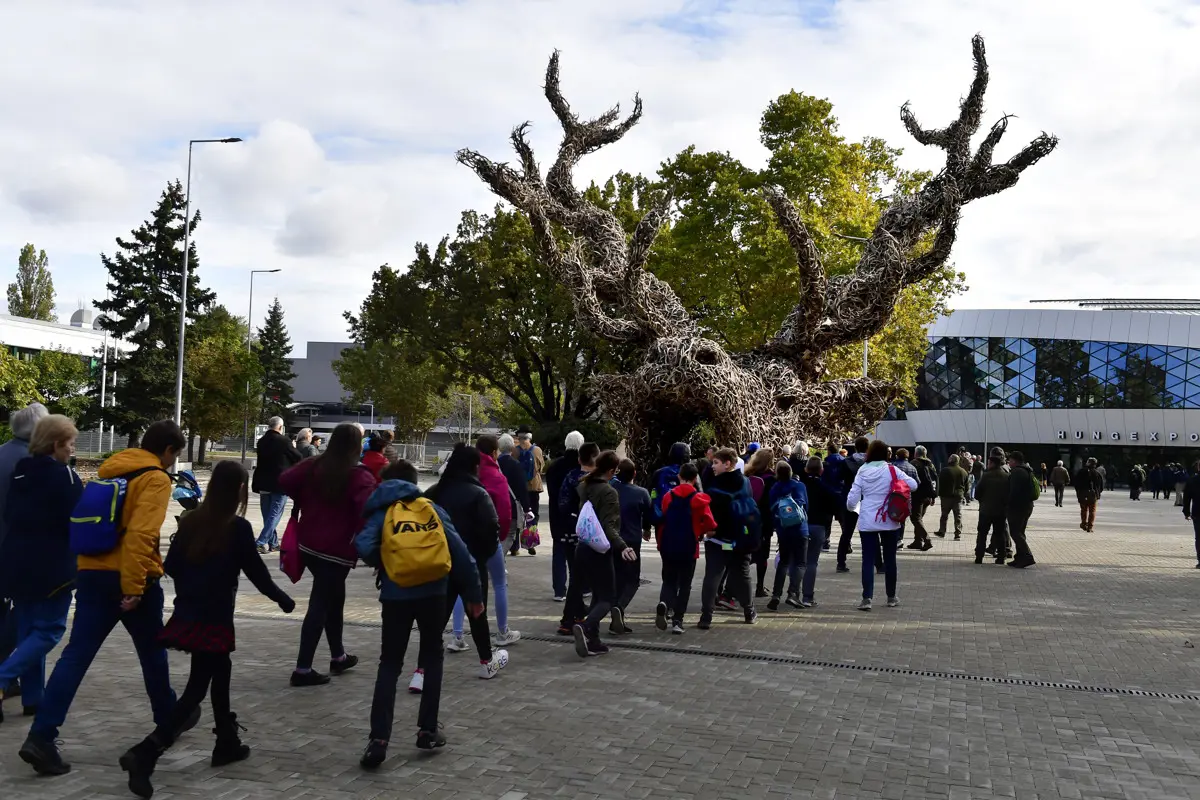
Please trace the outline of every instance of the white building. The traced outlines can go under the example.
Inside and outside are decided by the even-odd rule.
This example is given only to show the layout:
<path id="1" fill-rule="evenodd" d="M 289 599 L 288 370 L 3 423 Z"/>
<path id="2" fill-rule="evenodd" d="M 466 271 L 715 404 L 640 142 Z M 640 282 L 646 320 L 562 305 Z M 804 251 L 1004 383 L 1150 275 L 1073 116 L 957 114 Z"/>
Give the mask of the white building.
<path id="1" fill-rule="evenodd" d="M 0 345 L 19 358 L 30 358 L 39 350 L 62 350 L 98 360 L 99 352 L 106 342 L 111 346 L 115 340 L 95 325 L 91 311 L 79 310 L 72 315 L 70 324 L 46 322 L 0 314 Z"/>

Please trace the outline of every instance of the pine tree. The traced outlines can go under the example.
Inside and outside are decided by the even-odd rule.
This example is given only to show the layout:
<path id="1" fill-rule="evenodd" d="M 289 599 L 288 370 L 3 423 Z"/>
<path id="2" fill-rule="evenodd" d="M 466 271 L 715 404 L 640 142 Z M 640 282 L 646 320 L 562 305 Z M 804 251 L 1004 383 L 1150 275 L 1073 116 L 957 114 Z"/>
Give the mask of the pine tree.
<path id="1" fill-rule="evenodd" d="M 284 321 L 284 313 L 280 302 L 277 296 L 270 307 L 263 327 L 257 330 L 257 352 L 262 371 L 262 385 L 261 422 L 272 416 L 287 417 L 288 407 L 293 401 L 293 391 L 290 381 L 295 378 L 288 355 L 291 350 L 290 339 Z"/>
<path id="2" fill-rule="evenodd" d="M 185 197 L 180 181 L 169 183 L 150 219 L 131 232 L 131 239 L 116 238 L 118 250 L 111 258 L 101 253 L 101 260 L 109 275 L 107 299 L 94 303 L 109 318 L 108 331 L 133 346 L 130 353 L 117 356 L 108 368 L 118 373 L 114 407 L 105 410 L 104 417 L 133 442 L 144 428 L 156 420 L 173 416 L 177 356 Z M 187 314 L 190 324 L 214 301 L 214 294 L 200 286 L 195 238 L 189 244 L 189 270 L 187 296 Z M 197 211 L 190 222 L 193 233 L 201 218 Z"/>
<path id="3" fill-rule="evenodd" d="M 54 311 L 55 292 L 52 279 L 48 266 L 48 258 L 45 251 L 37 251 L 33 244 L 26 244 L 21 250 L 18 261 L 17 280 L 7 286 L 8 313 L 13 316 L 45 321 L 57 321 Z"/>

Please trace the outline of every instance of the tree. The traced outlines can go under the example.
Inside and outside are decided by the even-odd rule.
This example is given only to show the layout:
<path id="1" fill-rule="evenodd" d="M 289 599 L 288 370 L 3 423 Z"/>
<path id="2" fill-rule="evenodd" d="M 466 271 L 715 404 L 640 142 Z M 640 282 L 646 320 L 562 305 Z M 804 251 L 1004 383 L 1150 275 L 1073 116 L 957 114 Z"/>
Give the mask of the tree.
<path id="1" fill-rule="evenodd" d="M 48 264 L 48 258 L 44 250 L 37 251 L 33 244 L 27 244 L 20 250 L 16 282 L 9 284 L 7 288 L 8 313 L 13 316 L 53 322 L 58 320 L 54 313 L 55 292 Z"/>
<path id="2" fill-rule="evenodd" d="M 131 233 L 131 239 L 116 238 L 118 250 L 111 258 L 101 253 L 101 260 L 109 275 L 107 298 L 94 304 L 109 317 L 108 331 L 133 346 L 127 353 L 118 353 L 108 368 L 120 370 L 114 406 L 103 411 L 103 416 L 134 444 L 141 431 L 154 421 L 173 416 L 178 342 L 185 198 L 181 184 L 177 180 L 168 184 L 150 218 Z M 195 238 L 191 239 L 188 256 L 187 317 L 192 322 L 213 303 L 214 294 L 200 286 Z M 193 232 L 201 219 L 197 211 L 190 222 Z"/>
<path id="3" fill-rule="evenodd" d="M 51 413 L 66 415 L 79 424 L 89 413 L 94 402 L 89 393 L 95 379 L 87 358 L 61 350 L 43 350 L 34 355 L 31 364 L 37 375 L 37 392 Z"/>
<path id="4" fill-rule="evenodd" d="M 269 309 L 264 326 L 257 331 L 257 355 L 262 375 L 261 415 L 259 421 L 264 421 L 272 416 L 288 417 L 288 407 L 293 401 L 293 391 L 290 381 L 296 377 L 291 368 L 291 362 L 288 356 L 291 351 L 290 339 L 284 320 L 284 312 L 277 296 Z"/>
<path id="5" fill-rule="evenodd" d="M 821 439 L 843 432 L 865 430 L 882 416 L 897 387 L 877 378 L 828 380 L 830 354 L 838 348 L 870 338 L 883 330 L 904 290 L 939 274 L 949 258 L 963 204 L 1012 187 L 1024 170 L 1052 151 L 1058 140 L 1044 133 L 1006 163 L 992 164 L 992 153 L 1006 130 L 1007 116 L 995 124 L 974 153 L 970 139 L 980 126 L 988 74 L 982 38 L 974 38 L 975 79 L 955 121 L 941 130 L 922 129 L 906 105 L 900 112 L 906 127 L 918 142 L 946 150 L 946 167 L 914 191 L 895 191 L 877 218 L 851 274 L 831 275 L 800 210 L 781 186 L 764 186 L 762 193 L 793 251 L 797 280 L 785 318 L 773 334 L 766 329 L 753 349 L 735 353 L 705 331 L 671 286 L 647 268 L 651 246 L 670 212 L 665 196 L 645 213 L 630 236 L 616 213 L 598 207 L 575 188 L 571 172 L 583 156 L 620 139 L 639 121 L 643 107 L 637 97 L 632 115 L 620 121 L 617 107 L 588 122 L 579 119 L 560 92 L 558 53 L 550 57 L 544 92 L 565 132 L 557 157 L 544 179 L 521 125 L 512 134 L 520 168 L 492 161 L 468 149 L 457 156 L 499 195 L 529 216 L 545 262 L 571 294 L 577 323 L 601 339 L 635 348 L 642 363 L 632 372 L 600 375 L 593 381 L 607 412 L 622 426 L 637 460 L 655 464 L 665 448 L 703 421 L 710 421 L 720 441 L 739 446 L 755 440 L 774 447 L 796 437 Z M 561 246 L 555 225 L 572 236 L 568 247 Z M 776 129 L 765 125 L 764 136 Z"/>
<path id="6" fill-rule="evenodd" d="M 343 388 L 349 393 L 348 403 L 359 405 L 365 402 L 374 402 L 377 417 L 393 417 L 396 434 L 402 439 L 425 434 L 432 429 L 443 412 L 439 388 L 445 384 L 445 370 L 415 347 L 401 339 L 376 341 L 364 347 L 348 348 L 332 366 Z"/>
<path id="7" fill-rule="evenodd" d="M 261 367 L 258 357 L 246 351 L 245 342 L 247 328 L 243 320 L 232 315 L 222 306 L 217 305 L 197 320 L 187 341 L 185 356 L 185 402 L 184 421 L 188 430 L 200 438 L 198 461 L 204 463 L 207 441 L 221 439 L 241 431 L 245 414 L 261 396 Z M 192 457 L 190 436 L 188 458 Z"/>
<path id="8" fill-rule="evenodd" d="M 0 347 L 0 407 L 10 412 L 20 409 L 34 402 L 41 402 L 42 396 L 38 390 L 38 378 L 36 369 L 31 362 L 20 359 L 10 353 L 6 347 Z"/>

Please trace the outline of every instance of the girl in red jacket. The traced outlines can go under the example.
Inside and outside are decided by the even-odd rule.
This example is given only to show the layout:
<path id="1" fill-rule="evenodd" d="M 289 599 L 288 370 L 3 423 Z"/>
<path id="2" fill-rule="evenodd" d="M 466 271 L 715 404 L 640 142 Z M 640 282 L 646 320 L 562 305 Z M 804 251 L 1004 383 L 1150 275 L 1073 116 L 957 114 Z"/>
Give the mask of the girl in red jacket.
<path id="1" fill-rule="evenodd" d="M 699 491 L 695 485 L 700 473 L 693 462 L 685 462 L 679 469 L 680 484 L 664 496 L 662 501 L 663 521 L 658 530 L 658 546 L 662 562 L 662 589 L 656 611 L 656 627 L 665 631 L 668 626 L 668 613 L 672 613 L 671 626 L 672 634 L 684 634 L 683 620 L 687 607 L 699 552 L 699 542 L 708 533 L 716 529 L 717 524 L 711 512 L 709 496 Z"/>

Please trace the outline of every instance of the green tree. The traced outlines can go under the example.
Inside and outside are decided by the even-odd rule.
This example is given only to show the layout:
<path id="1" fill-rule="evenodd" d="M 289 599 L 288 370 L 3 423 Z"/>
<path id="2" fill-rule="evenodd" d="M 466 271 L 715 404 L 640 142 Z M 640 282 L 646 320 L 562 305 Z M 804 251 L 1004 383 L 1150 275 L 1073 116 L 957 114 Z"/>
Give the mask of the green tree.
<path id="1" fill-rule="evenodd" d="M 185 197 L 181 184 L 177 180 L 167 185 L 149 219 L 132 232 L 129 239 L 116 238 L 118 250 L 111 258 L 101 253 L 101 260 L 109 275 L 107 299 L 94 303 L 110 319 L 109 332 L 133 346 L 127 353 L 119 354 L 109 368 L 119 370 L 114 407 L 103 410 L 103 416 L 134 444 L 141 431 L 153 421 L 173 416 L 179 320 Z M 190 240 L 187 298 L 187 318 L 193 323 L 212 303 L 215 295 L 200 285 L 195 237 Z M 197 211 L 190 222 L 193 233 L 201 218 Z"/>
<path id="2" fill-rule="evenodd" d="M 40 402 L 42 397 L 38 390 L 38 378 L 36 369 L 31 362 L 20 359 L 10 353 L 6 347 L 0 347 L 0 407 L 10 412 L 24 407 L 34 402 Z"/>
<path id="3" fill-rule="evenodd" d="M 439 388 L 445 384 L 445 370 L 419 350 L 402 340 L 380 340 L 363 347 L 350 348 L 344 351 L 341 358 L 332 364 L 350 404 L 374 403 L 377 417 L 394 417 L 396 435 L 402 439 L 423 435 L 433 428 L 444 408 Z"/>
<path id="4" fill-rule="evenodd" d="M 260 407 L 261 414 L 260 423 L 272 416 L 288 417 L 288 407 L 293 401 L 293 390 L 290 381 L 296 377 L 288 357 L 291 350 L 290 338 L 284 320 L 284 313 L 279 299 L 275 298 L 268 311 L 264 326 L 258 329 L 256 348 L 262 374 L 262 393 Z"/>
<path id="5" fill-rule="evenodd" d="M 37 251 L 33 244 L 27 244 L 20 250 L 16 281 L 7 286 L 8 313 L 13 316 L 45 321 L 57 321 L 54 311 L 55 291 L 48 263 L 48 258 L 44 250 Z"/>
<path id="6" fill-rule="evenodd" d="M 257 357 L 245 349 L 247 329 L 243 320 L 230 314 L 224 307 L 217 305 L 197 320 L 188 339 L 185 357 L 185 406 L 184 419 L 187 429 L 199 437 L 198 462 L 204 462 L 207 443 L 241 432 L 245 413 L 261 398 L 261 366 Z M 189 439 L 188 459 L 192 456 Z"/>
<path id="7" fill-rule="evenodd" d="M 46 404 L 51 413 L 63 414 L 80 424 L 88 416 L 94 402 L 89 393 L 94 382 L 94 376 L 87 359 L 76 354 L 60 350 L 43 350 L 36 354 L 30 362 L 37 375 L 37 390 L 42 402 Z"/>

